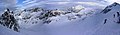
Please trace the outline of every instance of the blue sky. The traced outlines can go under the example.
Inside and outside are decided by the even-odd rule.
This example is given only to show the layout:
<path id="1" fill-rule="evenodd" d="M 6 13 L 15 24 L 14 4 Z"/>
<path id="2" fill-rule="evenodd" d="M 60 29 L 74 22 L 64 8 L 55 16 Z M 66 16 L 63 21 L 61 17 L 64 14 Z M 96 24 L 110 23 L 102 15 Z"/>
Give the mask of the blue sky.
<path id="1" fill-rule="evenodd" d="M 19 0 L 17 2 L 17 4 L 21 4 L 24 3 L 22 2 L 26 0 Z"/>

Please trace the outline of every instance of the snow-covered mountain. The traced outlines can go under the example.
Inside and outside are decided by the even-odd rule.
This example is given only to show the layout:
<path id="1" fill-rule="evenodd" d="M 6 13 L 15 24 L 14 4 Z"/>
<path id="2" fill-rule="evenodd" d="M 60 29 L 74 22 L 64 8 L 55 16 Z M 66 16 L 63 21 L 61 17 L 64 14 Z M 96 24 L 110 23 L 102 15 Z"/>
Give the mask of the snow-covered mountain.
<path id="1" fill-rule="evenodd" d="M 115 2 L 114 4 L 113 2 L 113 4 L 106 7 L 101 13 L 108 15 L 110 14 L 114 16 L 111 16 L 116 20 L 117 20 L 118 21 L 113 21 L 119 23 L 120 22 L 119 19 L 119 14 L 120 16 L 119 11 L 120 4 Z M 116 19 L 116 18 L 117 18 L 118 19 Z"/>
<path id="2" fill-rule="evenodd" d="M 112 10 L 110 9 L 113 9 L 113 7 L 120 6 L 120 4 L 119 4 L 115 2 L 114 3 L 108 6 L 101 12 L 106 13 Z"/>
<path id="3" fill-rule="evenodd" d="M 12 12 L 9 11 L 11 10 L 7 9 L 0 17 L 0 24 L 10 29 L 14 29 L 12 30 L 19 32 L 19 26 L 16 19 L 15 18 L 15 17 Z"/>
<path id="4" fill-rule="evenodd" d="M 15 24 L 19 24 L 18 25 L 14 27 L 16 27 L 20 26 L 21 27 L 17 29 L 19 29 L 19 32 L 12 31 L 15 29 L 13 27 L 13 30 L 10 30 L 10 29 L 3 26 L 2 27 L 2 23 L 1 22 L 0 29 L 0 35 L 11 35 L 9 34 L 13 35 L 120 35 L 120 30 L 119 26 L 120 28 L 119 22 L 120 24 L 120 13 L 119 15 L 120 9 L 119 11 L 120 7 L 120 4 L 119 4 L 115 2 L 115 3 L 112 4 L 108 6 L 104 9 L 100 8 L 102 9 L 98 8 L 85 8 L 85 7 L 80 5 L 78 6 L 72 7 L 65 10 L 58 9 L 50 10 L 42 8 L 37 7 L 37 8 L 26 9 L 22 10 L 17 10 L 17 11 L 13 13 L 14 19 L 16 19 L 17 23 L 13 23 Z M 8 33 L 8 34 L 3 33 L 5 32 Z M 7 22 L 6 20 L 5 22 Z"/>
<path id="5" fill-rule="evenodd" d="M 38 24 L 39 24 L 42 23 L 40 24 L 48 23 L 48 24 L 52 21 L 58 21 L 62 19 L 59 17 L 64 17 L 64 19 L 71 20 L 73 19 L 86 17 L 86 16 L 91 14 L 94 13 L 94 8 L 93 10 L 90 8 L 84 8 L 84 7 L 79 5 L 79 6 L 72 7 L 65 10 L 53 9 L 55 10 L 49 10 L 37 7 L 37 8 L 26 9 L 22 11 L 20 11 L 16 13 L 15 14 L 16 17 L 15 18 L 19 21 L 17 22 L 21 25 L 26 25 L 23 27 L 32 26 Z M 85 10 L 86 12 L 84 12 Z M 89 11 L 87 11 L 87 10 L 88 10 Z"/>

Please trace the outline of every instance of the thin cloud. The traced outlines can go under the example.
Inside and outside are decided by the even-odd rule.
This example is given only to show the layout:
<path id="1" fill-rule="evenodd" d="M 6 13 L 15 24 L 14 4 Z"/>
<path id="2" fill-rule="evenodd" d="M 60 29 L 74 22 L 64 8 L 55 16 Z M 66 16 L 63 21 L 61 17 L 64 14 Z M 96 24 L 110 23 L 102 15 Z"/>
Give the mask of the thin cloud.
<path id="1" fill-rule="evenodd" d="M 27 3 L 31 1 L 32 0 L 27 0 L 23 1 L 23 3 Z"/>
<path id="2" fill-rule="evenodd" d="M 5 9 L 6 8 L 15 9 L 16 8 L 17 0 L 0 0 L 0 11 Z"/>
<path id="3" fill-rule="evenodd" d="M 43 5 L 47 4 L 60 5 L 71 4 L 69 3 L 76 4 L 81 4 L 94 6 L 94 5 L 98 6 L 96 5 L 101 6 L 105 6 L 107 2 L 104 1 L 106 0 L 27 0 L 25 1 L 24 1 L 22 5 L 20 5 L 22 8 L 24 8 L 36 6 L 45 6 Z M 19 6 L 19 5 L 18 5 L 18 6 Z"/>

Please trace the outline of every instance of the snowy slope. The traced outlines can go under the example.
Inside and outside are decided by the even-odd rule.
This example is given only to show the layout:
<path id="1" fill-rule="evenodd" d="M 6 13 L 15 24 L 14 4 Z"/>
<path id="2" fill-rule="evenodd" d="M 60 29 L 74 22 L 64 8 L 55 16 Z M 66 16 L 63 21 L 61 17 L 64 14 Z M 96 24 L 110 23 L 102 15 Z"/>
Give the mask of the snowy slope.
<path id="1" fill-rule="evenodd" d="M 0 35 L 18 35 L 18 32 L 15 32 L 15 31 L 5 27 L 1 25 L 0 26 Z"/>
<path id="2" fill-rule="evenodd" d="M 116 3 L 118 4 L 114 3 L 111 5 L 109 6 L 113 6 L 108 8 L 111 8 L 111 11 L 110 11 L 105 14 L 103 13 L 99 13 L 102 11 L 99 11 L 95 14 L 90 17 L 89 17 L 84 20 L 80 21 L 80 19 L 78 19 L 74 21 L 62 22 L 64 23 L 60 22 L 59 22 L 47 25 L 47 26 L 51 32 L 49 33 L 52 35 L 120 35 L 120 28 L 118 27 L 120 27 L 119 23 L 116 23 L 116 21 L 118 21 L 119 16 L 118 18 L 116 12 L 119 12 L 119 9 L 120 7 L 118 3 Z M 106 23 L 104 25 L 105 19 L 107 19 Z M 113 15 L 115 14 L 115 19 Z M 55 33 L 57 34 L 54 34 Z"/>

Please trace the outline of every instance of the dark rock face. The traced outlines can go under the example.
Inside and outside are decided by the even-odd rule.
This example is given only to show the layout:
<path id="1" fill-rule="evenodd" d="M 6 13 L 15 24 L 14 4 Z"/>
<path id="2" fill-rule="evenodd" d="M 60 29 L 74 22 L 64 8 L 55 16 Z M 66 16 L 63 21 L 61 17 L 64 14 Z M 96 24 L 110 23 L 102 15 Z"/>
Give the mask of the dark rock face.
<path id="1" fill-rule="evenodd" d="M 117 12 L 117 16 L 118 20 L 117 23 L 120 24 L 120 16 L 119 12 Z"/>
<path id="2" fill-rule="evenodd" d="M 110 9 L 105 8 L 102 12 L 105 14 L 109 12 L 110 11 L 112 10 Z"/>
<path id="3" fill-rule="evenodd" d="M 116 12 L 114 15 L 113 13 L 113 18 L 116 19 L 114 22 L 117 22 L 115 23 L 120 24 L 120 11 Z"/>
<path id="4" fill-rule="evenodd" d="M 106 7 L 101 13 L 105 14 L 111 11 L 112 9 L 110 8 L 117 6 L 117 5 L 120 6 L 120 4 L 115 2 L 114 3 Z"/>
<path id="5" fill-rule="evenodd" d="M 104 21 L 104 24 L 106 24 L 107 20 L 106 18 Z"/>
<path id="6" fill-rule="evenodd" d="M 19 30 L 19 25 L 17 24 L 17 20 L 15 19 L 13 14 L 9 11 L 9 9 L 7 9 L 7 11 L 4 12 L 0 18 L 0 24 L 10 29 L 14 29 L 12 30 L 19 32 L 19 31 L 18 28 Z"/>

